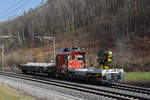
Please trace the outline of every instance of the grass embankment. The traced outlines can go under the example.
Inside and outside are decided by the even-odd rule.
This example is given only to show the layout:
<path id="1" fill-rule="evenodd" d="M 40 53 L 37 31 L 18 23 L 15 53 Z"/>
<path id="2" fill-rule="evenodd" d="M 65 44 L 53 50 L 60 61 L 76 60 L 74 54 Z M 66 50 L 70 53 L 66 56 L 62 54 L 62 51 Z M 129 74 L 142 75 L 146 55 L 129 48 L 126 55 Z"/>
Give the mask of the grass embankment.
<path id="1" fill-rule="evenodd" d="M 16 90 L 9 87 L 5 85 L 1 84 L 0 85 L 0 100 L 37 100 L 32 97 L 28 96 L 21 92 L 17 91 Z"/>
<path id="2" fill-rule="evenodd" d="M 125 73 L 125 82 L 149 82 L 150 84 L 150 72 L 144 72 L 146 73 L 142 72 L 133 72 L 131 73 Z"/>

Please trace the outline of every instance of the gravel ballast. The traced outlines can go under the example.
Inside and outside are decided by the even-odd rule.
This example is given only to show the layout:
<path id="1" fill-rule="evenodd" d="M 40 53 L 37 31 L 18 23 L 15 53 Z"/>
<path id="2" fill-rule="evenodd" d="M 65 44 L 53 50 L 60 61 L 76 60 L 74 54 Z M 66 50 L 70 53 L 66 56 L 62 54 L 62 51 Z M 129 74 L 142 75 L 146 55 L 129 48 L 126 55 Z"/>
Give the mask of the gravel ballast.
<path id="1" fill-rule="evenodd" d="M 112 100 L 112 98 L 109 98 L 101 96 L 91 94 L 83 92 L 70 89 L 68 89 L 61 87 L 51 85 L 47 84 L 40 83 L 26 80 L 13 78 L 12 77 L 2 76 L 0 74 L 0 82 L 8 85 L 12 87 L 20 90 L 28 94 L 29 95 L 36 97 L 43 100 L 84 100 L 82 99 L 89 100 Z"/>
<path id="2" fill-rule="evenodd" d="M 0 83 L 8 85 L 12 87 L 13 88 L 20 90 L 29 95 L 36 97 L 40 99 L 49 100 L 83 100 L 72 96 L 71 96 L 56 92 L 45 89 L 38 87 L 36 87 L 32 85 L 25 84 L 21 82 L 17 82 L 12 80 L 8 80 L 4 78 L 0 78 Z"/>

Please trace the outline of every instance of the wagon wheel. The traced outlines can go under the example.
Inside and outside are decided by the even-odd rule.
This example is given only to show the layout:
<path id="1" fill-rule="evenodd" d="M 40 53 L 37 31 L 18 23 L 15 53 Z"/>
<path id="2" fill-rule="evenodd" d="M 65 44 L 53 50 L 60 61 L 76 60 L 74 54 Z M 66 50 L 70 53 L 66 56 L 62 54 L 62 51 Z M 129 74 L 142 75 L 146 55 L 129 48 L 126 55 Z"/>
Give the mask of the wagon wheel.
<path id="1" fill-rule="evenodd" d="M 43 68 L 40 68 L 39 72 L 42 73 L 43 73 Z"/>

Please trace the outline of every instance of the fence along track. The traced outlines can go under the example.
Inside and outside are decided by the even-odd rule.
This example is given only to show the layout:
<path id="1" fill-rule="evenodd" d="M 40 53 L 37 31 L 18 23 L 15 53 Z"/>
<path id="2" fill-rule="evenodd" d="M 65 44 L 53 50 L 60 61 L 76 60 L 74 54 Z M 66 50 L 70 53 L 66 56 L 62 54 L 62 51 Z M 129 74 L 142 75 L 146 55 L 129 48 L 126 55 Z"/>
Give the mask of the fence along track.
<path id="1" fill-rule="evenodd" d="M 94 94 L 107 97 L 121 100 L 137 99 L 142 100 L 150 100 L 150 98 L 142 96 L 143 97 L 139 96 L 132 95 L 130 94 L 122 93 L 118 92 L 120 91 L 116 92 L 104 89 L 96 88 L 92 87 L 94 86 L 89 86 L 88 84 L 88 86 L 80 84 L 75 83 L 71 83 L 65 82 L 54 80 L 45 80 L 38 78 L 25 75 L 15 74 L 17 73 L 4 72 L 0 71 L 0 75 L 11 77 L 22 79 L 32 81 L 39 82 L 41 83 L 53 85 L 66 88 L 75 90 L 85 92 L 87 93 Z"/>

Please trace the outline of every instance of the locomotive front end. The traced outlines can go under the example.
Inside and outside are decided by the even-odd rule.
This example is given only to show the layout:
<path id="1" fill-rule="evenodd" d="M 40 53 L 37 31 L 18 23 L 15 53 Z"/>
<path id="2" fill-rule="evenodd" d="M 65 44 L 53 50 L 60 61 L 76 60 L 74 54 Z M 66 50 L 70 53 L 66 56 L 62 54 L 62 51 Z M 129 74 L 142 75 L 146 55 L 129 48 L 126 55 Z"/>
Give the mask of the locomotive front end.
<path id="1" fill-rule="evenodd" d="M 113 59 L 113 56 L 111 51 L 99 51 L 97 55 L 98 66 L 101 70 L 101 81 L 105 83 L 118 83 L 124 79 L 124 70 L 122 69 L 115 69 L 111 67 Z"/>
<path id="2" fill-rule="evenodd" d="M 104 69 L 102 72 L 102 82 L 107 83 L 118 83 L 124 79 L 124 73 L 123 69 Z"/>

